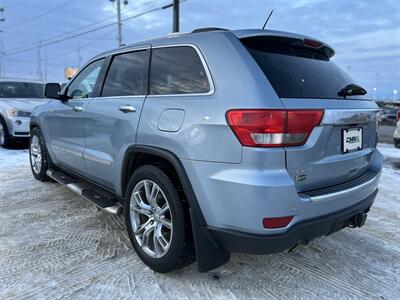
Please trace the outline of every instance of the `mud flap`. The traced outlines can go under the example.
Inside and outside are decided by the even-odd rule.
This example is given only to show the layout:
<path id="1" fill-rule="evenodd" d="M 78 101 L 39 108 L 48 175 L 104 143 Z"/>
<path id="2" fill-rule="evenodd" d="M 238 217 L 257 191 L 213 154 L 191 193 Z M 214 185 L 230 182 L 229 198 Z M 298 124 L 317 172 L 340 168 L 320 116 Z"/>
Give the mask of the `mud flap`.
<path id="1" fill-rule="evenodd" d="M 214 269 L 228 262 L 230 258 L 230 253 L 219 246 L 209 232 L 205 226 L 201 226 L 194 216 L 193 210 L 190 207 L 190 215 L 195 246 L 196 255 L 198 268 L 199 272 L 206 272 Z"/>

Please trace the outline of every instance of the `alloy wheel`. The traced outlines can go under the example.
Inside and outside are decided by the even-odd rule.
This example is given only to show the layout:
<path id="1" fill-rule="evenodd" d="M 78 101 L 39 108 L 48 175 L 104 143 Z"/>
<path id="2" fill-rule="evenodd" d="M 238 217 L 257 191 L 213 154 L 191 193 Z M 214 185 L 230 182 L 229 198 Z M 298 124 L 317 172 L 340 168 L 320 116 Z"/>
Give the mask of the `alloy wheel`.
<path id="1" fill-rule="evenodd" d="M 41 172 L 42 164 L 42 158 L 40 142 L 39 138 L 37 135 L 33 135 L 31 140 L 30 151 L 31 161 L 32 167 L 35 173 L 38 174 Z"/>
<path id="2" fill-rule="evenodd" d="M 150 180 L 142 180 L 134 187 L 130 201 L 130 216 L 135 239 L 143 251 L 152 258 L 162 258 L 168 251 L 171 244 L 173 231 L 171 210 L 167 199 L 164 193 L 156 183 Z"/>

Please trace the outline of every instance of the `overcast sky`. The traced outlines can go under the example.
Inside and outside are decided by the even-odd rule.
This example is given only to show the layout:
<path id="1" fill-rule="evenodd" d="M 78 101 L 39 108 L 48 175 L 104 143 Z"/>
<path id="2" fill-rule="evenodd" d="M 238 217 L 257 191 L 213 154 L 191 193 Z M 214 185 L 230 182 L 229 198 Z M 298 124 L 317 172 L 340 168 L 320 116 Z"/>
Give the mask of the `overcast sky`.
<path id="1" fill-rule="evenodd" d="M 393 89 L 399 90 L 396 99 L 400 98 L 400 1 L 367 0 L 361 1 L 340 1 L 336 0 L 324 1 L 274 1 L 262 0 L 257 1 L 189 0 L 181 4 L 181 31 L 188 31 L 202 27 L 222 27 L 231 29 L 248 28 L 261 28 L 270 10 L 275 10 L 268 25 L 270 29 L 289 31 L 313 36 L 324 41 L 333 46 L 336 52 L 335 61 L 369 91 L 369 95 L 373 98 L 373 87 L 377 88 L 377 97 L 393 98 Z M 106 25 L 115 21 L 116 11 L 109 0 L 0 0 L 0 4 L 4 7 L 1 38 L 5 55 L 2 60 L 2 76 L 11 77 L 38 78 L 38 45 L 41 40 L 43 44 L 59 39 Z M 47 81 L 64 81 L 64 67 L 69 66 L 78 66 L 100 52 L 116 47 L 116 25 L 58 43 L 40 48 L 40 53 L 43 71 L 47 76 Z M 123 26 L 123 36 L 125 44 L 170 33 L 172 28 L 172 8 L 153 12 L 126 22 Z M 130 0 L 123 12 L 124 18 L 167 4 L 173 0 Z M 13 53 L 33 47 L 34 49 L 14 54 Z"/>

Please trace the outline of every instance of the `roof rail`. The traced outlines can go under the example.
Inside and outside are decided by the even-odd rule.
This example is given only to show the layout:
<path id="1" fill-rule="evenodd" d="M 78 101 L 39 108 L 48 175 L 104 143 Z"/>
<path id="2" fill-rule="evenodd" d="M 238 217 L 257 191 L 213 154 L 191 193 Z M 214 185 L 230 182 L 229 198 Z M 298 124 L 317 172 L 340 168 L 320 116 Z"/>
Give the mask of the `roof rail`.
<path id="1" fill-rule="evenodd" d="M 208 27 L 204 28 L 199 28 L 192 31 L 192 33 L 208 32 L 213 31 L 228 31 L 230 30 L 223 28 L 211 27 Z"/>

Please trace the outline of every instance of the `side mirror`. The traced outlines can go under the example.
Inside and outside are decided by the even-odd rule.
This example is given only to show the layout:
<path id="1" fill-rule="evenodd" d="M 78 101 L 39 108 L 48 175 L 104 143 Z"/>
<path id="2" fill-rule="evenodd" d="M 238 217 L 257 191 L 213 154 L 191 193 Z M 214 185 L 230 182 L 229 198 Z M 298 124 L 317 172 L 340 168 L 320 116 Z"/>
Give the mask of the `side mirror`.
<path id="1" fill-rule="evenodd" d="M 55 99 L 62 100 L 60 93 L 61 88 L 59 83 L 46 83 L 45 86 L 45 93 L 44 91 L 45 97 Z"/>

